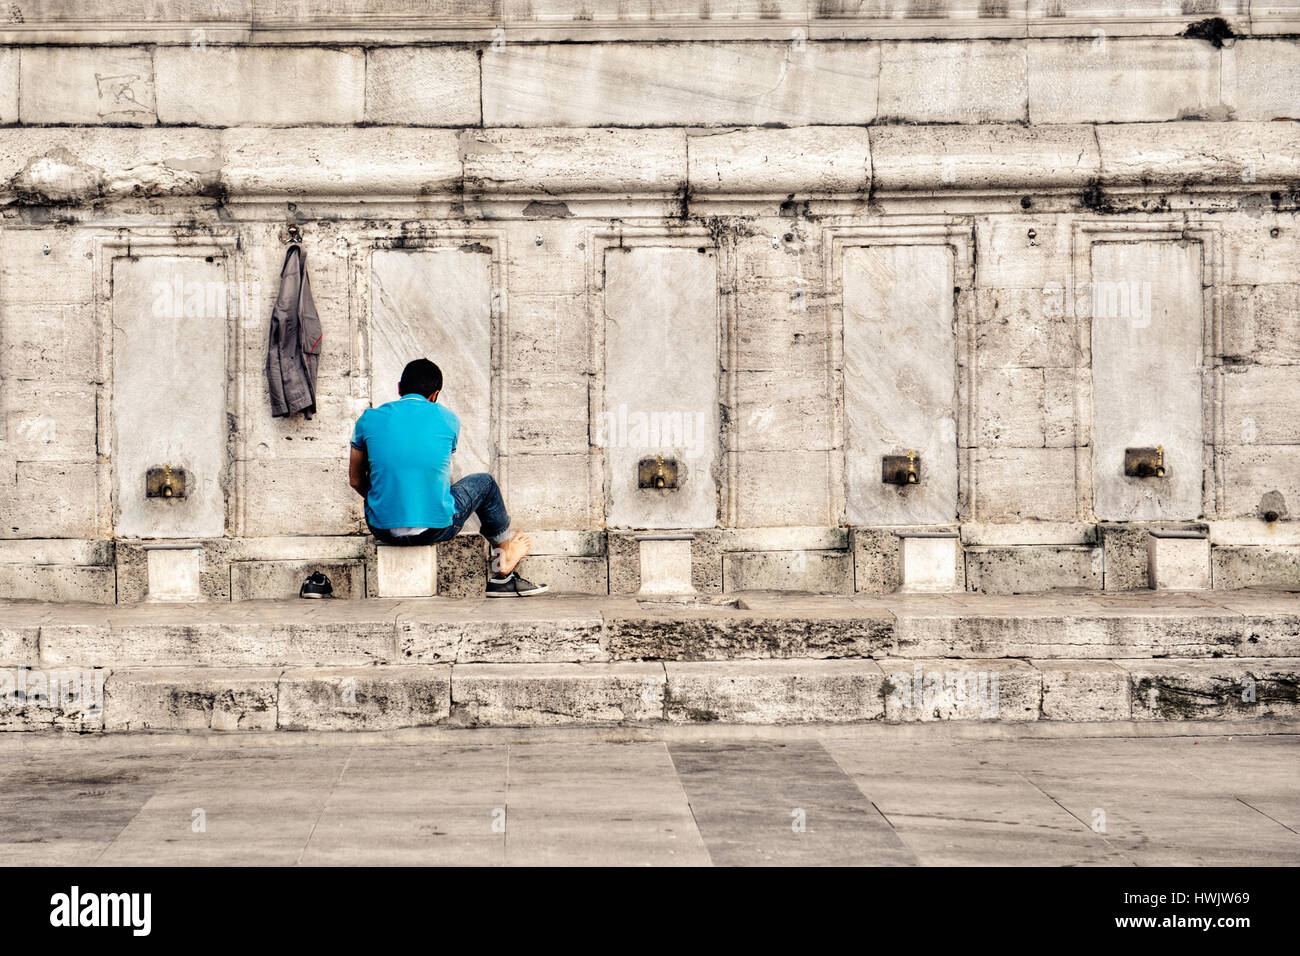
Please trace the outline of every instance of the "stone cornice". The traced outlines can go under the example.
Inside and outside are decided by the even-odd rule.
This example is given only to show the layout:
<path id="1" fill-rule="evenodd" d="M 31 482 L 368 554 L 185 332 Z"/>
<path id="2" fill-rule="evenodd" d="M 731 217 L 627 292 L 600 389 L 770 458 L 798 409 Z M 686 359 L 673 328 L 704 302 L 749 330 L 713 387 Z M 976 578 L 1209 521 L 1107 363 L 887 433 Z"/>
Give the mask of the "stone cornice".
<path id="1" fill-rule="evenodd" d="M 688 199 L 692 203 L 761 197 L 783 199 L 822 198 L 863 200 L 874 196 L 1068 194 L 1097 188 L 1150 194 L 1211 189 L 1228 193 L 1291 192 L 1300 181 L 1300 124 L 1181 122 L 1160 124 L 1025 126 L 1015 125 L 752 128 L 709 131 L 676 129 L 433 129 L 402 127 L 322 128 L 0 128 L 0 202 L 8 206 L 77 205 L 123 199 L 203 197 L 224 201 L 447 201 Z"/>
<path id="2" fill-rule="evenodd" d="M 727 0 L 695 3 L 648 0 L 392 0 L 127 0 L 89 5 L 83 0 L 26 0 L 0 27 L 0 44 L 71 43 L 299 43 L 522 42 L 568 40 L 668 40 L 810 38 L 1094 37 L 1099 30 L 1110 36 L 1174 36 L 1217 13 L 1201 3 L 1191 15 L 1178 0 L 1147 0 L 1141 3 L 1087 0 L 1011 0 L 998 4 L 967 0 L 942 0 L 924 5 L 926 15 L 909 15 L 904 4 L 863 4 L 854 0 Z M 1238 35 L 1274 35 L 1300 32 L 1300 7 L 1255 1 L 1247 5 L 1219 3 L 1217 12 Z"/>

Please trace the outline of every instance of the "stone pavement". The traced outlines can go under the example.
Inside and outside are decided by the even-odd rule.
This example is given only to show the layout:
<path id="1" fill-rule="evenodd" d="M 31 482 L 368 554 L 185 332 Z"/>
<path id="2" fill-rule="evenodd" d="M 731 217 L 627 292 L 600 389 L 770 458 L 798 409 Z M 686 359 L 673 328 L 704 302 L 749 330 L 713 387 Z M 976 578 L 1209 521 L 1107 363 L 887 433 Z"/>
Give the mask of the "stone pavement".
<path id="1" fill-rule="evenodd" d="M 1165 729 L 1127 724 L 1097 735 L 1064 725 L 1013 732 L 1000 725 L 873 727 L 444 730 L 352 734 L 150 735 L 119 737 L 12 735 L 0 739 L 0 754 L 9 768 L 0 780 L 0 865 L 620 864 L 625 865 L 1300 865 L 1300 735 L 1263 735 L 1218 724 L 1217 735 L 1195 736 L 1208 728 Z"/>

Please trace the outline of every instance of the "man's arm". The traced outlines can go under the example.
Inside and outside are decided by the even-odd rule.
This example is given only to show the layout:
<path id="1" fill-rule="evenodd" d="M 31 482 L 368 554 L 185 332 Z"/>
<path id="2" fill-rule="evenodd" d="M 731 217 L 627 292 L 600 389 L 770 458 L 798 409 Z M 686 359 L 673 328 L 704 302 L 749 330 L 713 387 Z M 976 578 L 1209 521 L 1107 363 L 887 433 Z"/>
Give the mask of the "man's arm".
<path id="1" fill-rule="evenodd" d="M 368 490 L 369 484 L 369 469 L 366 450 L 351 445 L 349 463 L 349 484 L 356 492 L 364 498 Z"/>

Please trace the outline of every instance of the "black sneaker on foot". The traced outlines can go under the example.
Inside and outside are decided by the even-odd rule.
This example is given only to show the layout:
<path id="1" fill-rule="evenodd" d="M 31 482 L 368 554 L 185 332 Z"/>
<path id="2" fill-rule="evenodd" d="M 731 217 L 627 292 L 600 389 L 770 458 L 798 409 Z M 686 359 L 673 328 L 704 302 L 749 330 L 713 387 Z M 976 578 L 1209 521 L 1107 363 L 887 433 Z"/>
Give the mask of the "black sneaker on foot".
<path id="1" fill-rule="evenodd" d="M 514 573 L 500 579 L 490 577 L 487 582 L 486 597 L 521 597 L 539 594 L 548 590 L 548 586 L 535 584 Z"/>
<path id="2" fill-rule="evenodd" d="M 321 572 L 317 571 L 307 577 L 300 589 L 300 598 L 320 599 L 331 596 L 333 591 L 332 584 L 326 575 Z"/>

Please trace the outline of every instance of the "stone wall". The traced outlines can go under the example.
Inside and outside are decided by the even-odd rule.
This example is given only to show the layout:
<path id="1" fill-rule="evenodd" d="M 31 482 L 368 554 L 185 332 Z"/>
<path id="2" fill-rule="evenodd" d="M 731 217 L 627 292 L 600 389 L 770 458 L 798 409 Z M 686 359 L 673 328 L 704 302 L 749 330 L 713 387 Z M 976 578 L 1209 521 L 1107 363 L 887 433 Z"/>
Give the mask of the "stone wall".
<path id="1" fill-rule="evenodd" d="M 967 587 L 990 591 L 1146 586 L 1145 531 L 1173 525 L 1209 531 L 1217 586 L 1300 585 L 1300 236 L 1296 216 L 1300 161 L 1300 46 L 1287 13 L 1155 2 L 1100 11 L 1098 4 L 759 4 L 501 3 L 188 3 L 117 4 L 97 21 L 46 0 L 0 26 L 0 249 L 0 596 L 129 601 L 142 596 L 140 542 L 157 537 L 205 540 L 204 592 L 216 599 L 279 596 L 309 567 L 329 565 L 351 593 L 364 593 L 366 553 L 358 500 L 345 484 L 347 434 L 364 407 L 389 398 L 404 356 L 428 353 L 449 376 L 444 399 L 466 422 L 460 471 L 488 468 L 500 478 L 518 524 L 542 532 L 528 570 L 568 591 L 635 590 L 630 531 L 649 527 L 694 529 L 697 587 L 888 591 L 897 585 L 898 535 L 917 530 L 960 531 Z M 317 416 L 271 419 L 262 360 L 289 224 L 301 227 L 324 334 Z M 192 480 L 183 503 L 143 498 L 144 469 L 176 459 Z M 682 466 L 678 491 L 637 489 L 636 463 L 660 453 Z M 1167 478 L 1124 478 L 1124 447 L 1165 445 Z M 881 455 L 919 452 L 922 481 L 907 488 L 880 483 Z"/>

